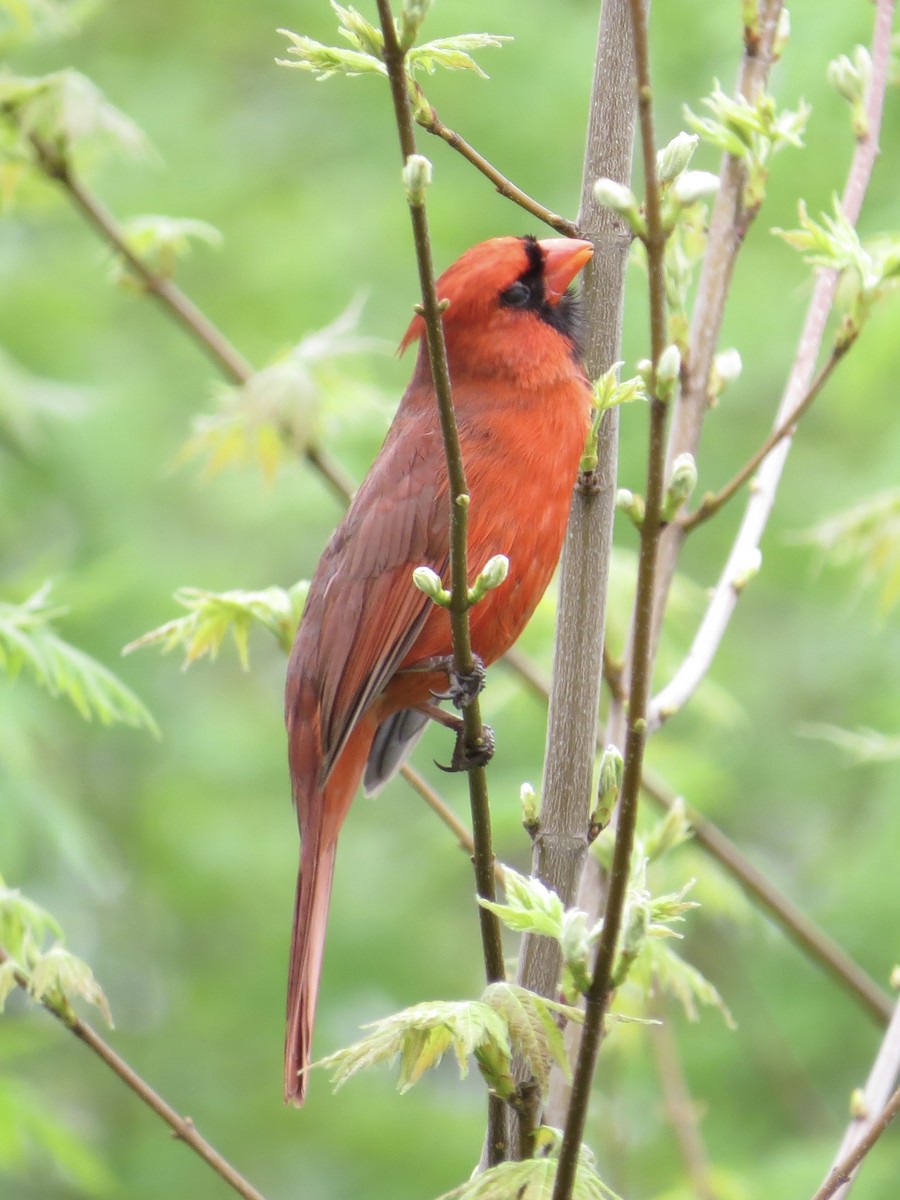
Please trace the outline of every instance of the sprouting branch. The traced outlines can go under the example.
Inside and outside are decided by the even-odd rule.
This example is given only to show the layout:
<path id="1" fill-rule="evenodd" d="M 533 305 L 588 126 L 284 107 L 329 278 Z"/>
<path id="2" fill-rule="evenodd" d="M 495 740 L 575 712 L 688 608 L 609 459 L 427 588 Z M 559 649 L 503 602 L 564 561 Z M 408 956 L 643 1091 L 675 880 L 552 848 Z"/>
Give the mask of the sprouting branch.
<path id="1" fill-rule="evenodd" d="M 709 670 L 749 574 L 758 567 L 760 542 L 769 519 L 792 439 L 788 432 L 766 457 L 757 474 L 757 486 L 748 501 L 745 514 L 726 563 L 692 645 L 681 667 L 653 701 L 648 716 L 653 728 L 681 709 Z M 891 30 L 895 0 L 877 0 L 872 53 L 872 75 L 868 111 L 868 132 L 857 141 L 840 207 L 851 225 L 857 223 L 878 153 L 878 144 L 890 58 Z M 838 286 L 839 272 L 836 268 L 819 268 L 796 355 L 775 420 L 776 430 L 795 413 L 810 386 Z"/>
<path id="2" fill-rule="evenodd" d="M 423 97 L 416 114 L 416 122 L 427 132 L 440 138 L 490 180 L 499 194 L 517 205 L 564 236 L 579 238 L 584 236 L 577 224 L 551 211 L 526 193 L 506 177 L 457 133 L 442 122 L 436 111 Z"/>
<path id="3" fill-rule="evenodd" d="M 886 1025 L 892 1013 L 891 999 L 864 970 L 761 871 L 757 868 L 714 822 L 689 806 L 684 811 L 696 841 L 706 852 L 742 889 L 752 903 L 758 905 L 801 950 L 810 960 L 815 962 L 881 1025 Z M 508 653 L 503 659 L 531 688 L 536 695 L 545 700 L 549 692 L 549 682 L 536 665 L 516 648 Z M 668 810 L 676 802 L 676 795 L 658 775 L 644 767 L 642 789 L 654 802 Z M 598 736 L 597 749 L 602 750 L 602 738 Z"/>
<path id="4" fill-rule="evenodd" d="M 859 1114 L 851 1121 L 826 1179 L 812 1200 L 845 1200 L 853 1184 L 858 1167 L 891 1122 L 900 1112 L 900 1087 L 892 1092 L 900 1075 L 900 1002 L 898 1002 L 865 1086 L 857 1102 Z"/>
<path id="5" fill-rule="evenodd" d="M 718 491 L 705 497 L 695 511 L 680 518 L 679 523 L 684 533 L 688 533 L 717 513 L 743 486 L 754 474 L 772 450 L 787 437 L 793 437 L 798 422 L 818 396 L 852 343 L 848 340 L 836 345 L 804 396 L 795 409 L 772 431 L 759 448 L 729 482 Z"/>
<path id="6" fill-rule="evenodd" d="M 37 165 L 47 177 L 61 186 L 75 206 L 107 245 L 125 260 L 146 289 L 189 337 L 199 344 L 219 369 L 234 383 L 245 384 L 254 375 L 254 369 L 211 321 L 172 280 L 157 272 L 132 248 L 121 226 L 101 201 L 79 178 L 66 158 L 57 153 L 35 134 L 31 138 Z M 307 460 L 316 468 L 339 498 L 346 502 L 354 490 L 352 482 L 343 470 L 319 447 L 311 446 L 306 449 Z"/>
<path id="7" fill-rule="evenodd" d="M 50 999 L 43 998 L 41 1005 L 67 1028 L 96 1055 L 149 1107 L 170 1127 L 175 1137 L 187 1145 L 236 1192 L 247 1200 L 264 1200 L 263 1196 L 221 1155 L 197 1131 L 191 1118 L 181 1116 L 131 1067 L 126 1063 L 88 1023 L 57 1008 Z M 19 987 L 28 991 L 28 979 L 20 972 L 14 969 L 13 974 Z M 11 961 L 4 949 L 0 946 L 0 965 Z"/>
<path id="8" fill-rule="evenodd" d="M 422 314 L 448 469 L 450 501 L 450 617 L 455 671 L 463 677 L 472 675 L 475 665 L 470 639 L 467 558 L 468 490 L 453 406 L 439 300 L 437 296 L 424 196 L 407 188 L 422 298 Z M 417 152 L 405 64 L 405 52 L 399 43 L 389 0 L 378 0 L 378 11 L 384 41 L 383 56 L 389 80 L 404 169 Z M 479 897 L 494 900 L 494 859 L 485 767 L 478 766 L 468 771 L 473 830 L 476 887 Z M 489 983 L 505 979 L 505 968 L 499 922 L 495 915 L 479 905 L 479 915 L 486 976 Z M 493 1165 L 506 1157 L 505 1114 L 500 1100 L 489 1097 L 489 1165 Z M 484 746 L 484 729 L 477 697 L 463 708 L 464 735 L 470 747 Z"/>
<path id="9" fill-rule="evenodd" d="M 572 1194 L 598 1050 L 609 1002 L 614 961 L 625 904 L 635 832 L 647 727 L 646 714 L 652 666 L 652 622 L 655 575 L 665 483 L 665 452 L 666 404 L 658 392 L 657 375 L 666 340 L 665 243 L 655 146 L 646 13 L 643 0 L 630 0 L 645 191 L 646 233 L 644 237 L 648 261 L 651 355 L 649 396 L 650 422 L 646 490 L 646 511 L 640 538 L 627 730 L 624 755 L 624 776 L 618 804 L 616 834 L 603 926 L 594 960 L 592 980 L 587 993 L 584 1029 L 579 1049 L 552 1200 L 569 1200 Z"/>

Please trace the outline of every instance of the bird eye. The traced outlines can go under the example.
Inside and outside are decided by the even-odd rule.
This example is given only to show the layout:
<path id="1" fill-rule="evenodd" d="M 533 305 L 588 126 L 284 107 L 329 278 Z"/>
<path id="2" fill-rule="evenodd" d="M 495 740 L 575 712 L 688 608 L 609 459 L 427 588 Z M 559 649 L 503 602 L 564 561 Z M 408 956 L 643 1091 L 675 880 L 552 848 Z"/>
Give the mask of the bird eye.
<path id="1" fill-rule="evenodd" d="M 528 304 L 531 299 L 531 288 L 525 283 L 521 281 L 517 281 L 501 294 L 500 300 L 504 305 L 516 307 L 522 307 Z"/>

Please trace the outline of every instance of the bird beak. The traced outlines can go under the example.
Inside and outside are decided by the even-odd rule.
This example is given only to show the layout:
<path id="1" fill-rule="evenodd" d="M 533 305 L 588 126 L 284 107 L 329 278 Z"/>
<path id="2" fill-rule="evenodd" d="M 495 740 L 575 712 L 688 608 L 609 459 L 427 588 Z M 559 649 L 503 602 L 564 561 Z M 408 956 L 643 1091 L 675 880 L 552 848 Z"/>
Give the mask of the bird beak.
<path id="1" fill-rule="evenodd" d="M 576 275 L 589 260 L 593 253 L 593 245 L 588 241 L 566 238 L 544 239 L 538 243 L 543 255 L 543 274 L 545 299 L 551 305 L 557 304 Z"/>

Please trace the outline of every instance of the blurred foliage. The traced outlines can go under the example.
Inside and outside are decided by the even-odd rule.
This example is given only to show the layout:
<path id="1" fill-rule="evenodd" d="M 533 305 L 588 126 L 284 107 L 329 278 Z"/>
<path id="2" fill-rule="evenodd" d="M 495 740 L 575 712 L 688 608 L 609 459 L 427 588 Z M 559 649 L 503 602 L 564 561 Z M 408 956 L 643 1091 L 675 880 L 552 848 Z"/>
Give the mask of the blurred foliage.
<path id="1" fill-rule="evenodd" d="M 65 920 L 69 942 L 102 980 L 117 1017 L 116 1046 L 272 1199 L 297 1195 L 421 1200 L 456 1187 L 478 1157 L 484 1120 L 478 1082 L 461 1085 L 442 1067 L 402 1098 L 381 1072 L 363 1074 L 335 1097 L 315 1078 L 305 1111 L 285 1110 L 280 1095 L 283 994 L 296 855 L 281 723 L 282 651 L 262 638 L 248 674 L 233 655 L 185 674 L 154 654 L 129 657 L 119 673 L 160 719 L 161 744 L 139 730 L 88 725 L 25 678 L 0 686 L 0 856 L 5 877 Z M 31 169 L 33 146 L 4 118 L 0 199 L 17 205 L 0 220 L 0 596 L 11 606 L 53 578 L 71 642 L 102 664 L 171 616 L 171 595 L 271 594 L 310 574 L 341 509 L 300 456 L 310 428 L 357 480 L 376 450 L 409 367 L 367 354 L 330 364 L 312 383 L 220 399 L 222 422 L 288 399 L 293 441 L 278 445 L 279 473 L 267 484 L 256 469 L 230 470 L 201 482 L 178 454 L 223 381 L 149 297 L 107 286 L 102 248 L 56 187 Z M 9 56 L 2 96 L 40 134 L 49 105 L 66 123 L 65 150 L 117 216 L 165 212 L 222 232 L 222 250 L 178 260 L 177 279 L 254 365 L 293 363 L 292 350 L 367 287 L 373 296 L 354 336 L 398 341 L 417 293 L 387 90 L 380 78 L 314 80 L 274 66 L 288 25 L 326 46 L 335 36 L 329 5 L 270 0 L 225 8 L 215 0 L 195 0 L 178 7 L 3 0 L 0 45 Z M 895 731 L 900 644 L 894 610 L 878 618 L 842 572 L 816 573 L 816 553 L 791 535 L 896 486 L 900 440 L 895 401 L 897 297 L 887 297 L 801 428 L 764 547 L 764 568 L 747 590 L 701 700 L 663 729 L 650 745 L 651 764 L 719 823 L 880 981 L 898 959 L 896 763 L 870 760 L 853 772 L 835 770 L 834 752 L 797 735 L 800 724 Z M 818 1184 L 846 1121 L 846 1097 L 866 1073 L 880 1034 L 856 1008 L 762 920 L 691 842 L 667 860 L 667 891 L 697 876 L 684 953 L 718 989 L 739 1024 L 673 1022 L 721 1197 L 791 1200 Z M 356 802 L 339 853 L 317 1034 L 318 1054 L 350 1043 L 359 1025 L 419 1002 L 479 996 L 482 984 L 470 865 L 432 815 L 397 781 L 374 803 Z M 811 213 L 829 210 L 853 148 L 852 109 L 826 79 L 827 65 L 870 39 L 871 6 L 795 3 L 792 38 L 770 84 L 777 112 L 811 111 L 800 148 L 765 159 L 765 207 L 747 239 L 721 338 L 746 364 L 710 417 L 697 464 L 701 494 L 729 478 L 766 435 L 809 297 L 808 268 L 767 230 L 795 225 L 799 197 Z M 28 1200 L 106 1195 L 220 1197 L 223 1187 L 58 1026 L 12 997 L 0 1026 L 0 1191 Z M 551 210 L 575 215 L 598 5 L 584 0 L 506 5 L 435 4 L 423 32 L 433 42 L 484 26 L 515 39 L 490 60 L 491 79 L 438 71 L 426 85 L 443 118 Z M 619 1024 L 602 1049 L 598 1098 L 586 1131 L 605 1181 L 631 1200 L 689 1195 L 662 1101 L 646 1027 Z M 652 12 L 659 145 L 681 132 L 683 105 L 699 113 L 715 79 L 732 79 L 740 52 L 740 6 L 681 1 Z M 499 743 L 491 777 L 499 857 L 524 869 L 531 853 L 517 801 L 522 780 L 539 781 L 544 712 L 503 667 L 494 670 L 484 700 Z M 540 231 L 446 147 L 419 135 L 435 167 L 429 211 L 439 265 L 489 235 Z M 667 621 L 658 684 L 685 649 L 736 524 L 740 500 L 689 540 L 682 598 Z M 896 91 L 889 95 L 879 164 L 859 231 L 862 244 L 900 224 L 895 169 L 900 131 Z M 634 534 L 622 520 L 610 617 L 615 652 L 625 643 Z M 627 301 L 623 378 L 647 355 L 644 279 L 634 271 Z M 887 1138 L 864 1169 L 854 1197 L 881 1200 L 895 1191 L 900 1152 Z M 645 406 L 623 408 L 621 481 L 643 479 Z M 463 813 L 464 786 L 435 777 L 447 736 L 431 731 L 417 762 Z M 546 667 L 551 654 L 553 598 L 547 597 L 522 643 Z M 103 154 L 111 133 L 133 149 L 153 144 L 163 161 Z M 254 465 L 267 457 L 250 439 L 227 462 Z M 692 245 L 672 285 L 690 299 Z M 701 143 L 691 166 L 717 171 L 717 150 Z"/>

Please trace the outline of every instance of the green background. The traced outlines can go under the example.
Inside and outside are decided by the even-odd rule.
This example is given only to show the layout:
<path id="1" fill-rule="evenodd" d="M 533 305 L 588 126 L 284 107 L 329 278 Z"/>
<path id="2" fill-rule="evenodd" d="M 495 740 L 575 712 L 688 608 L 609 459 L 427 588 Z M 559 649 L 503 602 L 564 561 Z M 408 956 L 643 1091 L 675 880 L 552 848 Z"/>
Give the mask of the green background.
<path id="1" fill-rule="evenodd" d="M 0 345 L 30 371 L 72 389 L 55 394 L 63 415 L 39 422 L 28 444 L 0 448 L 0 597 L 18 601 L 48 577 L 69 613 L 63 635 L 118 670 L 155 713 L 164 737 L 87 725 L 24 679 L 0 686 L 0 871 L 62 920 L 71 948 L 91 963 L 114 1008 L 114 1046 L 269 1196 L 430 1198 L 464 1181 L 479 1152 L 483 1113 L 479 1081 L 458 1082 L 449 1064 L 402 1098 L 384 1069 L 354 1080 L 335 1096 L 317 1075 L 302 1113 L 283 1108 L 280 1092 L 284 984 L 297 851 L 280 716 L 284 662 L 272 639 L 255 633 L 249 674 L 230 650 L 181 674 L 177 659 L 146 651 L 118 662 L 122 645 L 174 615 L 174 589 L 286 586 L 309 574 L 341 509 L 311 468 L 289 461 L 271 486 L 249 468 L 202 479 L 196 465 L 174 465 L 196 415 L 215 407 L 216 370 L 151 301 L 107 284 L 108 256 L 62 196 L 42 184 L 0 220 Z M 414 262 L 386 86 L 375 76 L 321 83 L 273 64 L 286 50 L 278 25 L 332 42 L 335 22 L 325 3 L 106 4 L 73 39 L 21 48 L 9 58 L 14 71 L 38 74 L 69 64 L 86 73 L 145 130 L 158 153 L 148 162 L 88 161 L 88 179 L 118 216 L 158 212 L 207 220 L 224 233 L 220 252 L 199 248 L 178 273 L 187 291 L 256 366 L 330 321 L 364 288 L 363 332 L 397 343 L 416 297 Z M 897 301 L 886 302 L 801 429 L 763 547 L 764 571 L 746 592 L 698 702 L 654 739 L 648 758 L 882 983 L 899 957 L 897 765 L 848 769 L 833 748 L 797 735 L 803 722 L 900 730 L 898 622 L 848 575 L 824 570 L 796 533 L 897 481 Z M 722 1198 L 792 1199 L 814 1191 L 841 1137 L 851 1087 L 862 1083 L 881 1035 L 870 1020 L 745 903 L 695 848 L 684 847 L 667 866 L 666 886 L 697 876 L 703 910 L 690 918 L 684 952 L 716 982 L 740 1025 L 732 1034 L 715 1013 L 673 1023 Z M 423 999 L 477 995 L 482 973 L 470 866 L 447 832 L 400 781 L 374 802 L 357 800 L 341 841 L 317 1031 L 319 1053 L 350 1043 L 361 1024 Z M 810 292 L 809 270 L 768 228 L 794 225 L 798 194 L 816 214 L 842 186 L 853 143 L 845 104 L 824 83 L 827 61 L 870 37 L 872 5 L 793 4 L 793 41 L 773 80 L 780 104 L 813 103 L 807 151 L 787 150 L 774 161 L 769 200 L 739 263 L 721 344 L 741 350 L 745 373 L 708 420 L 700 460 L 700 491 L 721 485 L 768 432 Z M 0 1194 L 39 1200 L 91 1195 L 219 1197 L 226 1188 L 54 1021 L 13 1001 L 0 1031 Z M 516 39 L 479 57 L 492 79 L 439 73 L 425 85 L 441 116 L 547 207 L 575 216 L 597 17 L 595 2 L 436 3 L 426 36 L 487 29 Z M 627 1026 L 605 1044 L 587 1135 L 607 1182 L 630 1199 L 692 1196 L 663 1109 L 647 1030 Z M 717 77 L 730 87 L 740 54 L 739 5 L 684 1 L 655 7 L 652 24 L 659 143 L 674 135 Z M 539 780 L 545 714 L 505 668 L 496 669 L 484 701 L 499 744 L 491 779 L 499 857 L 527 870 L 530 846 L 519 824 L 518 785 Z M 347 381 L 324 394 L 317 425 L 331 452 L 359 479 L 377 447 L 410 366 L 385 354 L 344 362 Z M 486 236 L 541 231 L 446 147 L 419 137 L 436 170 L 429 207 L 438 266 Z M 693 582 L 668 634 L 664 665 L 685 649 L 738 522 L 741 501 L 692 538 L 683 563 Z M 864 235 L 899 226 L 897 89 L 889 93 L 881 159 L 861 226 Z M 858 1200 L 888 1200 L 900 1171 L 900 1143 L 889 1133 L 857 1185 Z M 647 413 L 636 405 L 623 411 L 621 484 L 641 490 Z M 644 277 L 632 270 L 626 318 L 625 371 L 646 354 Z M 437 776 L 430 760 L 448 754 L 440 731 L 424 742 L 415 760 L 464 816 L 464 782 Z M 525 638 L 536 657 L 549 661 L 550 603 Z M 610 623 L 619 649 L 630 603 L 627 578 L 616 589 Z M 623 573 L 635 538 L 618 522 Z M 717 170 L 717 155 L 703 147 L 694 165 Z"/>

